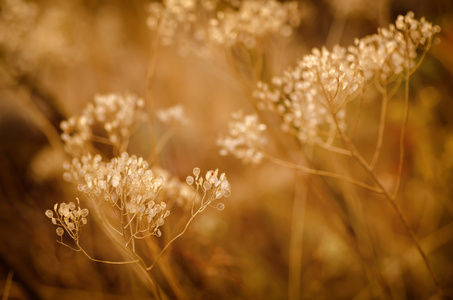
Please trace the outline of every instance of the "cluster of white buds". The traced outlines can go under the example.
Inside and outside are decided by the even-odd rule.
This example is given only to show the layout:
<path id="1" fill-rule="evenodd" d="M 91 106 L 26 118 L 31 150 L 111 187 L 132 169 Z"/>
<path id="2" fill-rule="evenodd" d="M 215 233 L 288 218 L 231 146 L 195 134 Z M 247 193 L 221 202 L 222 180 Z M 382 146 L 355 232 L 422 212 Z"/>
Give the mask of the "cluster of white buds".
<path id="1" fill-rule="evenodd" d="M 161 2 L 153 2 L 147 7 L 148 15 L 147 23 L 149 28 L 155 31 L 163 45 L 169 45 L 177 43 L 182 52 L 188 52 L 192 47 L 195 54 L 208 53 L 210 48 L 210 41 L 214 44 L 231 47 L 237 44 L 241 44 L 248 48 L 254 48 L 259 40 L 273 34 L 277 34 L 285 37 L 291 35 L 294 27 L 300 25 L 301 17 L 297 1 L 280 2 L 275 0 L 259 0 L 227 1 L 205 0 L 198 1 L 192 0 L 179 1 L 171 0 L 165 0 Z"/>
<path id="2" fill-rule="evenodd" d="M 233 120 L 228 123 L 229 128 L 228 135 L 223 137 L 219 137 L 217 141 L 217 145 L 220 146 L 220 155 L 226 156 L 224 155 L 232 154 L 237 158 L 242 160 L 247 163 L 257 164 L 260 163 L 264 156 L 262 150 L 262 146 L 266 143 L 266 139 L 263 135 L 263 133 L 266 129 L 266 125 L 259 122 L 257 114 L 243 115 L 242 111 L 232 113 Z"/>
<path id="3" fill-rule="evenodd" d="M 273 77 L 271 89 L 267 83 L 259 82 L 253 95 L 259 101 L 257 106 L 261 109 L 267 109 L 276 113 L 282 117 L 282 129 L 293 134 L 301 141 L 307 143 L 316 143 L 327 137 L 335 129 L 336 125 L 332 115 L 336 115 L 339 126 L 344 127 L 345 103 L 348 96 L 357 90 L 364 81 L 357 69 L 356 59 L 349 56 L 345 48 L 336 46 L 331 53 L 326 48 L 318 49 L 313 49 L 312 54 L 304 56 L 298 63 L 296 67 L 286 70 L 281 77 Z"/>
<path id="4" fill-rule="evenodd" d="M 156 112 L 156 115 L 159 120 L 163 123 L 167 125 L 185 125 L 189 122 L 188 121 L 185 116 L 183 106 L 181 105 L 175 105 L 177 106 L 173 106 L 166 109 L 161 109 Z"/>
<path id="5" fill-rule="evenodd" d="M 89 212 L 87 208 L 81 209 L 78 197 L 77 200 L 77 206 L 74 202 L 66 203 L 61 203 L 60 206 L 57 202 L 54 206 L 54 211 L 50 210 L 46 210 L 45 215 L 50 218 L 53 224 L 58 226 L 56 230 L 57 236 L 63 237 L 65 230 L 71 238 L 78 244 L 79 239 L 80 231 L 83 225 L 87 224 L 87 220 L 86 218 Z"/>
<path id="6" fill-rule="evenodd" d="M 363 73 L 367 80 L 376 77 L 381 80 L 385 80 L 395 74 L 401 74 L 405 69 L 409 70 L 416 65 L 417 50 L 427 51 L 431 45 L 434 35 L 440 32 L 440 26 L 434 26 L 423 18 L 419 20 L 414 19 L 414 12 L 408 12 L 405 16 L 399 15 L 396 20 L 395 25 L 391 24 L 388 28 L 379 28 L 378 33 L 364 38 L 355 40 L 355 46 L 348 49 L 353 55 L 357 56 L 360 71 Z"/>
<path id="7" fill-rule="evenodd" d="M 346 104 L 352 100 L 351 94 L 365 87 L 368 82 L 375 79 L 386 81 L 392 76 L 401 74 L 404 69 L 410 71 L 414 65 L 419 45 L 424 45 L 423 51 L 427 51 L 434 35 L 441 29 L 427 22 L 423 18 L 419 21 L 413 19 L 413 13 L 409 12 L 406 16 L 399 16 L 395 25 L 391 25 L 388 29 L 379 29 L 378 34 L 355 40 L 355 45 L 347 48 L 335 46 L 331 52 L 325 48 L 320 49 L 313 49 L 312 53 L 299 60 L 296 66 L 288 69 L 280 76 L 274 76 L 271 83 L 259 82 L 253 94 L 258 101 L 258 108 L 272 111 L 281 116 L 283 130 L 289 132 L 297 137 L 302 143 L 317 144 L 331 143 L 337 129 L 345 130 Z"/>
<path id="8" fill-rule="evenodd" d="M 76 157 L 89 153 L 89 146 L 93 139 L 93 125 L 100 124 L 105 131 L 109 142 L 116 147 L 120 149 L 121 144 L 128 139 L 131 134 L 135 124 L 139 123 L 144 117 L 144 100 L 132 94 L 127 94 L 122 95 L 116 94 L 100 95 L 96 95 L 93 103 L 89 103 L 80 116 L 72 116 L 69 120 L 61 122 L 61 127 L 63 131 L 61 137 L 65 144 L 65 150 L 70 154 Z"/>
<path id="9" fill-rule="evenodd" d="M 90 142 L 93 134 L 91 128 L 92 120 L 83 115 L 81 116 L 75 116 L 71 117 L 66 121 L 62 121 L 60 125 L 62 131 L 61 138 L 65 144 L 64 147 L 66 152 L 74 156 L 79 156 L 87 152 L 90 147 Z"/>
<path id="10" fill-rule="evenodd" d="M 179 47 L 182 52 L 188 52 L 193 48 L 199 50 L 205 46 L 206 38 L 205 30 L 203 27 L 203 21 L 199 18 L 214 7 L 206 1 L 184 0 L 165 0 L 161 2 L 153 2 L 147 6 L 148 17 L 147 24 L 150 29 L 155 32 L 160 42 L 163 46 L 167 46 L 175 44 Z"/>
<path id="11" fill-rule="evenodd" d="M 266 1 L 258 0 L 239 1 L 239 7 L 234 7 L 229 10 L 218 11 L 216 17 L 210 20 L 209 32 L 209 36 L 211 40 L 218 44 L 232 46 L 238 43 L 242 44 L 247 48 L 254 48 L 258 40 L 272 34 L 278 34 L 282 36 L 289 36 L 293 33 L 293 28 L 299 26 L 301 19 L 301 15 L 296 1 L 281 2 L 273 0 Z"/>
<path id="12" fill-rule="evenodd" d="M 166 208 L 166 203 L 161 200 L 158 204 L 157 195 L 164 185 L 165 179 L 163 176 L 156 176 L 149 168 L 148 163 L 139 157 L 123 152 L 120 156 L 112 159 L 108 162 L 102 161 L 100 154 L 93 157 L 89 154 L 81 157 L 80 159 L 74 157 L 71 163 L 67 162 L 63 166 L 66 171 L 63 176 L 65 180 L 78 184 L 78 190 L 84 192 L 93 200 L 99 199 L 103 199 L 118 209 L 124 214 L 130 215 L 131 219 L 135 219 L 136 225 L 135 229 L 142 234 L 155 234 L 160 236 L 160 232 L 159 227 L 164 224 L 164 220 L 170 213 Z"/>
<path id="13" fill-rule="evenodd" d="M 227 179 L 225 173 L 218 174 L 218 169 L 214 170 L 210 170 L 206 173 L 205 177 L 201 176 L 201 171 L 197 166 L 193 170 L 193 176 L 189 175 L 186 179 L 186 183 L 191 186 L 197 191 L 201 188 L 206 195 L 203 199 L 200 207 L 200 211 L 204 210 L 204 208 L 211 204 L 212 201 L 227 197 L 231 194 L 231 188 L 230 184 Z M 222 210 L 224 209 L 224 205 L 220 202 L 216 207 L 217 209 Z"/>

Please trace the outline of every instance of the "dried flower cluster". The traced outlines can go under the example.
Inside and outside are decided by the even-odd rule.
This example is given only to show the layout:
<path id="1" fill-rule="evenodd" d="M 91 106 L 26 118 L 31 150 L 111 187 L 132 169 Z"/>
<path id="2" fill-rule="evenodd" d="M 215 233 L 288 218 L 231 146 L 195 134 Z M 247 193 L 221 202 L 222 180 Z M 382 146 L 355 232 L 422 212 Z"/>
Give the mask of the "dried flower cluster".
<path id="1" fill-rule="evenodd" d="M 206 196 L 203 197 L 201 205 L 199 211 L 203 211 L 212 201 L 221 199 L 229 196 L 231 192 L 231 188 L 230 184 L 227 179 L 225 173 L 218 174 L 218 169 L 214 170 L 209 170 L 206 174 L 204 178 L 200 176 L 201 170 L 197 167 L 193 169 L 193 176 L 189 175 L 186 179 L 186 183 L 191 186 L 197 191 L 201 188 Z M 216 206 L 220 210 L 224 209 L 224 204 L 220 203 Z"/>
<path id="2" fill-rule="evenodd" d="M 378 34 L 355 40 L 355 47 L 349 47 L 348 49 L 356 58 L 360 71 L 367 80 L 376 76 L 381 80 L 385 80 L 393 75 L 402 73 L 404 69 L 409 70 L 416 66 L 417 51 L 421 49 L 424 52 L 428 51 L 434 36 L 440 32 L 440 27 L 426 21 L 423 17 L 419 20 L 414 19 L 414 12 L 408 12 L 405 16 L 399 15 L 396 20 L 395 25 L 391 24 L 388 28 L 378 28 Z"/>
<path id="3" fill-rule="evenodd" d="M 264 1 L 250 0 L 252 1 L 241 1 L 239 8 L 222 11 L 218 11 L 216 17 L 210 20 L 209 35 L 214 42 L 223 45 L 232 46 L 238 43 L 244 44 L 246 48 L 254 48 L 258 40 L 272 34 L 278 34 L 282 36 L 290 36 L 295 28 L 300 24 L 301 18 L 296 1 L 280 2 L 274 0 Z"/>
<path id="4" fill-rule="evenodd" d="M 163 123 L 167 125 L 184 125 L 188 123 L 188 121 L 185 116 L 183 106 L 181 105 L 177 105 L 164 109 L 158 110 L 156 113 L 157 118 Z"/>
<path id="5" fill-rule="evenodd" d="M 65 230 L 71 238 L 78 244 L 81 229 L 83 225 L 87 224 L 87 220 L 86 218 L 89 213 L 88 208 L 81 209 L 80 204 L 77 198 L 77 205 L 73 202 L 60 204 L 56 203 L 54 207 L 54 211 L 50 210 L 45 211 L 45 215 L 50 218 L 53 224 L 58 226 L 56 230 L 57 236 L 63 237 Z"/>
<path id="6" fill-rule="evenodd" d="M 61 137 L 65 144 L 65 150 L 74 157 L 78 157 L 91 152 L 90 146 L 92 142 L 97 141 L 93 131 L 93 127 L 98 124 L 104 129 L 107 140 L 105 142 L 110 143 L 115 147 L 120 150 L 124 148 L 133 130 L 134 126 L 142 120 L 144 116 L 143 110 L 144 106 L 144 100 L 132 94 L 117 95 L 119 94 L 110 94 L 108 95 L 96 95 L 94 99 L 94 103 L 89 103 L 83 111 L 81 115 L 72 117 L 60 124 L 63 131 Z"/>
<path id="7" fill-rule="evenodd" d="M 331 144 L 338 128 L 344 130 L 346 126 L 345 118 L 346 112 L 346 104 L 352 100 L 351 94 L 364 88 L 366 84 L 373 80 L 382 81 L 384 85 L 395 75 L 400 75 L 404 69 L 409 71 L 416 66 L 417 49 L 422 45 L 423 51 L 427 51 L 435 34 L 439 32 L 440 28 L 429 23 L 423 17 L 420 21 L 413 19 L 413 13 L 409 13 L 405 16 L 399 16 L 395 25 L 391 25 L 388 29 L 382 28 L 376 34 L 355 41 L 355 45 L 347 48 L 335 46 L 331 52 L 325 48 L 320 49 L 313 49 L 312 54 L 306 55 L 299 61 L 296 66 L 285 71 L 282 76 L 275 76 L 270 84 L 259 82 L 253 96 L 259 101 L 259 108 L 273 111 L 282 117 L 282 129 L 294 135 L 303 143 L 316 144 Z"/>
<path id="8" fill-rule="evenodd" d="M 147 20 L 147 24 L 150 29 L 154 31 L 158 31 L 159 38 L 162 45 L 167 46 L 173 44 L 176 40 L 180 43 L 190 43 L 190 40 L 193 36 L 195 41 L 204 39 L 203 33 L 196 25 L 198 18 L 196 11 L 198 6 L 197 1 L 191 0 L 178 1 L 170 0 L 165 0 L 161 2 L 153 2 L 147 7 L 149 15 Z M 209 8 L 206 5 L 209 1 L 201 1 L 203 7 Z"/>
<path id="9" fill-rule="evenodd" d="M 262 150 L 262 146 L 267 142 L 262 133 L 266 130 L 266 125 L 259 122 L 257 114 L 243 115 L 242 111 L 239 111 L 232 114 L 233 120 L 228 123 L 229 131 L 227 136 L 221 137 L 218 138 L 217 143 L 221 148 L 220 153 L 222 155 L 232 154 L 237 158 L 242 160 L 247 163 L 257 164 L 260 163 L 264 156 Z"/>
<path id="10" fill-rule="evenodd" d="M 161 3 L 153 2 L 148 7 L 149 16 L 147 20 L 148 27 L 152 30 L 157 32 L 162 45 L 170 45 L 177 42 L 181 52 L 187 52 L 194 48 L 198 52 L 207 53 L 210 42 L 230 47 L 239 43 L 249 48 L 255 48 L 258 40 L 272 34 L 278 34 L 282 36 L 288 36 L 292 34 L 293 28 L 299 25 L 301 18 L 296 0 L 282 3 L 274 0 L 265 1 L 261 0 L 230 1 L 210 0 L 199 1 L 189 0 L 181 1 L 167 0 Z"/>
<path id="11" fill-rule="evenodd" d="M 64 178 L 78 184 L 78 189 L 86 194 L 95 201 L 105 200 L 110 206 L 115 208 L 130 219 L 131 226 L 134 237 L 154 234 L 160 236 L 161 233 L 158 227 L 164 225 L 164 219 L 169 215 L 170 211 L 166 210 L 166 203 L 162 201 L 157 203 L 157 195 L 164 185 L 165 179 L 163 176 L 155 176 L 153 172 L 148 168 L 148 163 L 141 158 L 134 156 L 130 156 L 125 152 L 118 156 L 105 163 L 99 154 L 93 157 L 89 154 L 80 158 L 74 158 L 71 164 L 65 163 L 64 168 L 68 171 L 64 173 Z"/>
<path id="12" fill-rule="evenodd" d="M 93 103 L 89 103 L 80 116 L 74 116 L 60 125 L 63 130 L 62 138 L 65 143 L 65 149 L 73 157 L 71 161 L 63 164 L 64 171 L 63 180 L 76 184 L 79 191 L 85 194 L 110 230 L 114 231 L 122 240 L 121 242 L 135 252 L 135 240 L 153 236 L 161 237 L 161 229 L 170 213 L 168 202 L 178 205 L 184 209 L 190 209 L 197 203 L 201 203 L 197 213 L 205 209 L 213 200 L 229 196 L 230 186 L 224 174 L 217 178 L 218 171 L 209 171 L 205 179 L 197 177 L 197 192 L 199 183 L 204 192 L 202 198 L 189 187 L 163 169 L 157 168 L 154 172 L 145 160 L 121 150 L 126 148 L 134 127 L 143 119 L 144 101 L 135 96 L 128 94 L 123 95 L 111 94 L 103 96 L 96 96 Z M 79 246 L 77 231 L 86 221 L 87 210 L 82 210 L 84 218 L 78 219 L 80 214 L 73 209 L 74 204 L 67 205 L 62 203 L 55 219 L 51 211 L 46 211 L 46 215 L 51 218 L 54 224 L 61 225 L 56 234 L 61 235 L 64 228 Z M 157 117 L 166 125 L 184 124 L 186 120 L 181 105 L 157 112 Z M 112 146 L 114 155 L 111 159 L 105 159 L 93 145 L 101 141 Z M 100 129 L 104 131 L 104 135 L 95 135 Z M 57 213 L 58 203 L 54 209 Z M 117 157 L 114 153 L 121 153 Z"/>

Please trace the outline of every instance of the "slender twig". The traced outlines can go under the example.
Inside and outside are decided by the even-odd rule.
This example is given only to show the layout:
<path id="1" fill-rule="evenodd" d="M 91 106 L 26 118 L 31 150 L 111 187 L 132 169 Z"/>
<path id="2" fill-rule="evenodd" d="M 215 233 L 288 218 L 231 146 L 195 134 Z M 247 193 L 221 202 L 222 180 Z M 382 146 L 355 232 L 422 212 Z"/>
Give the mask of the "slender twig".
<path id="1" fill-rule="evenodd" d="M 92 257 L 78 244 L 77 245 L 82 253 L 83 253 L 91 260 L 95 262 L 105 263 L 110 264 L 132 264 L 140 262 L 138 261 L 140 260 L 124 261 L 108 261 L 96 259 Z"/>
<path id="2" fill-rule="evenodd" d="M 370 164 L 370 168 L 374 169 L 374 167 L 379 157 L 382 145 L 383 140 L 383 136 L 385 127 L 385 123 L 387 107 L 388 98 L 387 97 L 387 91 L 385 87 L 383 90 L 383 95 L 381 107 L 381 112 L 379 126 L 378 136 L 374 154 Z"/>
<path id="3" fill-rule="evenodd" d="M 301 184 L 300 180 L 296 180 L 294 190 L 294 194 L 291 224 L 289 259 L 289 266 L 288 295 L 290 300 L 296 300 L 300 299 L 300 295 L 301 289 L 300 285 L 301 279 L 302 257 L 303 243 L 303 233 L 305 221 L 305 213 L 306 203 L 308 196 L 308 182 L 309 178 L 304 173 L 302 180 L 305 184 Z M 297 175 L 301 175 L 296 173 L 296 177 L 302 177 Z M 299 190 L 304 186 L 304 190 Z"/>
<path id="4" fill-rule="evenodd" d="M 19 96 L 14 99 L 19 102 L 20 108 L 21 110 L 25 110 L 26 112 L 41 131 L 45 135 L 51 146 L 55 149 L 62 149 L 63 145 L 60 139 L 59 133 L 51 123 L 47 117 L 40 111 L 36 105 L 31 99 L 32 95 L 32 91 L 29 91 L 27 95 L 24 97 Z"/>
<path id="5" fill-rule="evenodd" d="M 409 105 L 409 83 L 410 75 L 408 71 L 405 77 L 405 90 L 404 109 L 404 113 L 402 125 L 400 134 L 399 145 L 399 158 L 397 170 L 397 174 L 396 179 L 395 188 L 391 196 L 392 200 L 394 200 L 398 194 L 400 188 L 401 182 L 402 172 L 404 161 L 404 153 L 405 149 L 404 146 L 406 129 L 408 121 Z"/>
<path id="6" fill-rule="evenodd" d="M 161 251 L 150 266 L 145 269 L 150 270 L 155 266 L 155 265 L 159 259 L 170 245 L 180 237 L 186 232 L 190 224 L 198 214 L 202 212 L 209 204 L 210 204 L 211 200 L 210 198 L 205 202 L 203 204 L 203 200 L 198 210 L 194 213 L 193 213 L 182 231 L 170 240 Z M 205 198 L 204 196 L 203 199 Z"/>
<path id="7" fill-rule="evenodd" d="M 14 273 L 14 270 L 10 270 L 8 273 L 3 293 L 2 300 L 7 300 L 9 296 L 10 290 L 12 285 L 12 281 Z"/>
<path id="8" fill-rule="evenodd" d="M 356 160 L 368 173 L 391 205 L 400 220 L 408 232 L 423 260 L 434 282 L 439 295 L 443 298 L 443 294 L 442 289 L 436 275 L 428 258 L 421 246 L 415 234 L 395 200 L 400 182 L 400 175 L 399 177 L 397 187 L 393 195 L 387 190 L 381 180 L 361 155 L 352 142 L 346 135 L 339 125 L 338 120 L 333 112 L 333 108 L 331 108 L 331 114 L 338 130 L 345 144 L 350 150 L 352 155 Z M 408 104 L 409 82 L 408 82 L 410 75 L 407 71 L 406 78 L 406 89 L 405 102 L 406 106 L 405 111 L 405 115 L 401 132 L 400 141 L 400 156 L 399 169 L 402 169 L 402 164 L 404 156 L 404 149 L 402 146 L 407 123 L 408 113 Z M 324 93 L 325 97 L 328 97 L 327 93 Z"/>
<path id="9" fill-rule="evenodd" d="M 112 146 L 112 143 L 108 138 L 99 136 L 92 135 L 90 138 L 91 141 L 93 142 L 107 145 Z"/>
<path id="10" fill-rule="evenodd" d="M 352 138 L 353 135 L 357 126 L 363 107 L 364 98 L 365 88 L 362 88 L 360 94 L 360 99 L 359 104 L 358 111 L 355 117 L 350 130 L 349 133 L 349 138 Z"/>
<path id="11" fill-rule="evenodd" d="M 156 65 L 159 46 L 159 32 L 161 28 L 162 19 L 163 15 L 163 11 L 158 19 L 158 22 L 156 32 L 156 37 L 152 42 L 149 61 L 148 65 L 147 78 L 147 99 L 146 97 L 147 102 L 149 119 L 152 127 L 155 128 L 155 110 L 153 98 L 153 82 Z M 156 144 L 156 134 L 155 130 L 151 130 L 150 136 L 150 140 L 151 144 Z"/>
<path id="12" fill-rule="evenodd" d="M 309 168 L 304 166 L 281 160 L 265 153 L 264 156 L 269 160 L 277 164 L 288 168 L 300 170 L 307 173 L 321 176 L 334 178 L 343 180 L 347 182 L 361 187 L 367 189 L 376 193 L 382 193 L 382 188 L 372 186 L 352 178 L 339 174 L 326 171 Z"/>
<path id="13" fill-rule="evenodd" d="M 150 161 L 152 164 L 156 162 L 158 156 L 167 142 L 171 139 L 172 136 L 174 136 L 176 129 L 173 125 L 169 130 L 165 132 L 163 136 L 158 140 L 154 148 Z"/>
<path id="14" fill-rule="evenodd" d="M 418 61 L 415 65 L 410 71 L 409 74 L 412 75 L 418 68 L 421 64 L 425 57 L 432 44 L 432 38 L 429 38 L 423 52 L 420 57 Z"/>
<path id="15" fill-rule="evenodd" d="M 317 140 L 316 145 L 320 146 L 320 147 L 330 151 L 336 153 L 348 156 L 352 156 L 351 155 L 350 151 L 342 148 L 330 145 L 322 141 L 318 141 Z"/>

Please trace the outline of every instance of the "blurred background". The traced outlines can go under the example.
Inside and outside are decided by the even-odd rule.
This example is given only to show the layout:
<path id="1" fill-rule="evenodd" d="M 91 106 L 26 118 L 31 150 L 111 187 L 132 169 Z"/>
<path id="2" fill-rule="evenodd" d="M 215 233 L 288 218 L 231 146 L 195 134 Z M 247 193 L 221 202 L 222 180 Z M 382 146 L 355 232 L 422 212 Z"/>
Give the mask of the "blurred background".
<path id="1" fill-rule="evenodd" d="M 289 293 L 290 247 L 299 248 L 301 267 L 297 283 L 300 299 L 435 299 L 435 287 L 406 230 L 384 199 L 362 189 L 334 180 L 310 176 L 266 162 L 256 166 L 245 165 L 233 157 L 219 156 L 216 138 L 226 131 L 231 112 L 241 109 L 248 114 L 255 111 L 248 87 L 254 84 L 248 73 L 231 67 L 219 48 L 207 58 L 200 49 L 182 52 L 179 44 L 159 45 L 155 33 L 147 27 L 149 0 L 118 1 L 0 0 L 0 290 L 7 299 L 143 299 L 152 295 L 134 266 L 117 266 L 92 262 L 81 254 L 56 243 L 55 228 L 44 214 L 55 202 L 72 201 L 76 196 L 85 201 L 75 186 L 62 180 L 62 164 L 67 158 L 59 138 L 61 121 L 81 112 L 96 94 L 132 92 L 153 102 L 152 110 L 183 104 L 189 124 L 178 130 L 160 153 L 158 164 L 182 180 L 197 166 L 204 171 L 217 168 L 226 173 L 232 187 L 232 195 L 224 201 L 226 208 L 221 212 L 214 209 L 205 211 L 164 256 L 189 299 L 288 299 Z M 431 261 L 446 296 L 453 298 L 453 102 L 453 3 L 448 0 L 422 1 L 300 0 L 301 23 L 290 39 L 275 40 L 268 50 L 270 68 L 276 75 L 316 47 L 353 44 L 354 39 L 375 33 L 377 27 L 386 27 L 400 15 L 413 10 L 417 19 L 423 16 L 430 22 L 441 26 L 440 43 L 432 47 L 410 84 L 410 112 L 401 192 L 397 200 Z M 391 183 L 397 163 L 399 130 L 402 118 L 402 92 L 389 103 L 388 124 L 378 172 Z M 106 259 L 120 258 L 112 244 L 96 226 L 96 220 L 90 220 L 81 239 L 94 256 Z M 298 162 L 301 156 L 297 143 L 279 131 L 278 120 L 264 114 L 268 125 L 275 133 L 268 148 L 275 156 Z M 162 136 L 165 129 L 150 121 L 133 137 L 128 151 L 147 158 L 153 146 L 150 135 Z M 369 99 L 357 135 L 365 137 L 358 145 L 366 153 L 375 143 L 366 137 L 375 132 L 380 104 Z M 322 169 L 341 170 L 351 162 L 321 150 L 312 154 L 313 162 Z M 298 245 L 291 240 L 294 219 L 303 221 Z M 164 246 L 166 237 L 155 242 Z M 153 60 L 155 64 L 151 75 L 150 64 Z"/>

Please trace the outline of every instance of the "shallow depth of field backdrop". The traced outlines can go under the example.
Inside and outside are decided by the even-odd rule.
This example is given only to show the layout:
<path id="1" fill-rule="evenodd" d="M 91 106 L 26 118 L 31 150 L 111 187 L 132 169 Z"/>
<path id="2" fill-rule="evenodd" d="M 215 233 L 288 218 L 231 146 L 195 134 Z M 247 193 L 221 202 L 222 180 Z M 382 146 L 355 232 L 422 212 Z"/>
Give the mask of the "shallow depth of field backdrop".
<path id="1" fill-rule="evenodd" d="M 179 24 L 175 32 L 156 31 L 149 0 L 55 1 L 0 0 L 0 294 L 7 299 L 149 299 L 157 295 L 137 265 L 115 265 L 91 261 L 84 255 L 56 242 L 59 238 L 45 212 L 57 203 L 80 200 L 81 206 L 89 208 L 88 222 L 81 231 L 81 243 L 95 259 L 117 261 L 129 259 L 105 233 L 85 194 L 63 179 L 63 162 L 70 159 L 62 147 L 60 122 L 80 113 L 97 95 L 132 93 L 145 100 L 145 111 L 150 114 L 181 104 L 188 123 L 174 128 L 174 133 L 155 156 L 156 142 L 168 132 L 164 124 L 150 115 L 131 137 L 127 150 L 132 155 L 143 157 L 184 182 L 194 167 L 225 172 L 231 186 L 231 196 L 221 199 L 226 208 L 209 207 L 193 220 L 184 235 L 171 244 L 160 259 L 172 273 L 167 275 L 158 268 L 151 271 L 163 299 L 440 299 L 439 288 L 446 298 L 453 298 L 453 34 L 453 2 L 446 0 L 425 1 L 359 0 L 298 1 L 298 25 L 254 41 L 258 47 L 206 45 L 206 37 Z M 266 153 L 295 164 L 342 174 L 372 184 L 372 178 L 350 157 L 321 147 L 301 145 L 294 136 L 281 130 L 279 117 L 267 111 L 258 110 L 253 94 L 257 81 L 281 74 L 314 48 L 354 45 L 354 39 L 377 33 L 377 27 L 387 27 L 409 11 L 443 28 L 419 68 L 412 74 L 409 85 L 409 114 L 404 140 L 404 163 L 401 172 L 401 187 L 395 200 L 427 257 L 438 282 L 437 287 L 410 234 L 393 208 L 383 196 L 344 180 L 311 174 L 264 159 L 260 164 L 246 164 L 232 155 L 220 156 L 218 138 L 227 134 L 232 113 L 257 114 L 267 126 Z M 374 170 L 385 187 L 392 187 L 399 170 L 401 125 L 404 121 L 404 80 L 387 104 L 382 146 Z M 379 92 L 372 88 L 360 105 L 352 106 L 353 113 L 363 108 L 355 128 L 355 144 L 368 160 L 372 159 L 379 131 L 381 104 Z M 151 236 L 149 241 L 161 250 L 182 229 L 190 216 L 176 209 L 165 221 L 161 237 Z M 225 1 L 224 6 L 241 6 L 240 1 Z M 203 12 L 197 12 L 193 27 L 204 17 Z M 221 1 L 201 1 L 207 8 L 210 4 Z M 153 257 L 143 253 L 150 263 Z"/>

